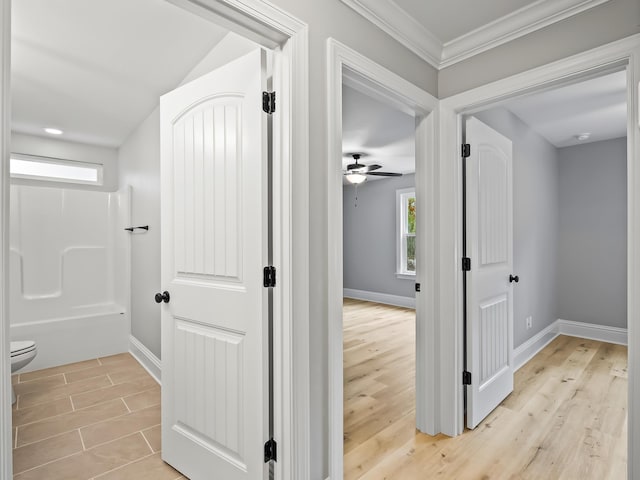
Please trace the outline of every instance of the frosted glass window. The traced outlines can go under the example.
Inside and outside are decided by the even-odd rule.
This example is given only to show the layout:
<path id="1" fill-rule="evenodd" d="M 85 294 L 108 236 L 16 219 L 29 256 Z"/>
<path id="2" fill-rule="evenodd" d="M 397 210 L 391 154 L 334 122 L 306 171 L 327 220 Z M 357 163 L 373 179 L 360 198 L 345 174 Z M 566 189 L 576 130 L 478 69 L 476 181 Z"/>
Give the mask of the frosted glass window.
<path id="1" fill-rule="evenodd" d="M 85 184 L 102 185 L 103 179 L 103 165 L 44 157 L 31 156 L 20 154 L 12 154 L 10 161 L 10 173 L 13 178 L 31 179 L 60 182 Z"/>

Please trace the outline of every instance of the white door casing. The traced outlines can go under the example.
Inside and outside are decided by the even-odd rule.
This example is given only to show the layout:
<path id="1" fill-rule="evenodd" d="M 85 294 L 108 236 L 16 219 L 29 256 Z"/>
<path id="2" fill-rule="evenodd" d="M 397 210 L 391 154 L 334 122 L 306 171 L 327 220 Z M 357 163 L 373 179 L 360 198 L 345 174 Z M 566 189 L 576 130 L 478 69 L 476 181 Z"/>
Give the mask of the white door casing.
<path id="1" fill-rule="evenodd" d="M 163 459 L 194 480 L 207 479 L 233 480 L 266 478 L 269 469 L 263 462 L 263 446 L 268 437 L 268 346 L 267 342 L 268 302 L 267 290 L 262 286 L 262 269 L 266 264 L 268 249 L 267 154 L 266 115 L 262 110 L 262 91 L 266 88 L 265 51 L 258 49 L 161 97 L 162 287 L 170 293 L 170 302 L 162 306 L 162 425 Z"/>
<path id="2" fill-rule="evenodd" d="M 471 147 L 471 154 L 467 160 L 467 249 L 471 262 L 471 269 L 467 274 L 467 368 L 472 374 L 471 385 L 467 386 L 467 428 L 475 428 L 513 389 L 513 284 L 508 280 L 513 271 L 513 216 L 512 193 L 512 142 L 474 117 L 469 117 L 466 122 L 466 141 Z"/>

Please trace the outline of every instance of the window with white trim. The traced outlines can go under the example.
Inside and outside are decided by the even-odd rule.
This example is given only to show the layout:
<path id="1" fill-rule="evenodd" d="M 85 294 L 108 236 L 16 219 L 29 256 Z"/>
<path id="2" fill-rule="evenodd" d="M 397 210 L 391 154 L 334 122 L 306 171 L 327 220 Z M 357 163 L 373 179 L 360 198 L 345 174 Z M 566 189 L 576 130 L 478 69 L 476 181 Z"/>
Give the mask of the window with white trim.
<path id="1" fill-rule="evenodd" d="M 10 159 L 10 176 L 14 178 L 80 184 L 99 185 L 103 185 L 103 166 L 99 164 L 30 155 L 12 153 Z"/>
<path id="2" fill-rule="evenodd" d="M 416 197 L 414 188 L 402 189 L 396 191 L 397 207 L 397 276 L 401 278 L 405 276 L 411 278 L 415 277 L 416 267 L 415 244 L 416 246 Z"/>

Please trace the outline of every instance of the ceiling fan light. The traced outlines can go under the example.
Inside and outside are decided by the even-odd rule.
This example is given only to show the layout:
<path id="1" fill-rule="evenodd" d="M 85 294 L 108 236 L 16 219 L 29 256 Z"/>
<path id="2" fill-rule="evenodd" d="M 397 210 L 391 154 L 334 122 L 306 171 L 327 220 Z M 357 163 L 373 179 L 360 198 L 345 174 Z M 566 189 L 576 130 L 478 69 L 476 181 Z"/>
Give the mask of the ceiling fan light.
<path id="1" fill-rule="evenodd" d="M 348 182 L 352 184 L 358 184 L 363 183 L 366 179 L 366 175 L 359 173 L 349 173 L 345 175 Z"/>

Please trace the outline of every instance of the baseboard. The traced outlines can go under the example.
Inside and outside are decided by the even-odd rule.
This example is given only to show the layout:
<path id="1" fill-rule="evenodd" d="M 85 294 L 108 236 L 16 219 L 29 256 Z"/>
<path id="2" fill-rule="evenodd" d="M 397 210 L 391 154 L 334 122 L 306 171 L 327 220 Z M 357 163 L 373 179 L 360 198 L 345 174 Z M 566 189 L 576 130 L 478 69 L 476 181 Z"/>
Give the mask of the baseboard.
<path id="1" fill-rule="evenodd" d="M 609 343 L 624 345 L 628 345 L 628 333 L 627 329 L 620 328 L 566 320 L 558 319 L 556 323 L 558 324 L 558 331 L 560 334 L 588 339 L 596 340 Z"/>
<path id="2" fill-rule="evenodd" d="M 381 293 L 343 288 L 343 296 L 346 298 L 369 301 L 378 303 L 415 309 L 416 302 L 414 297 L 407 297 Z"/>
<path id="3" fill-rule="evenodd" d="M 131 354 L 155 380 L 159 384 L 161 384 L 161 361 L 145 346 L 137 339 L 131 335 L 129 338 L 129 350 Z"/>
<path id="4" fill-rule="evenodd" d="M 524 365 L 556 338 L 559 334 L 558 329 L 558 322 L 556 321 L 522 344 L 515 349 L 514 350 L 514 371 L 516 371 Z"/>

